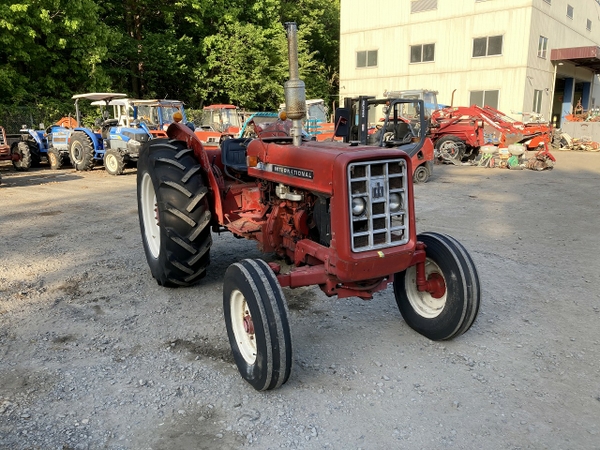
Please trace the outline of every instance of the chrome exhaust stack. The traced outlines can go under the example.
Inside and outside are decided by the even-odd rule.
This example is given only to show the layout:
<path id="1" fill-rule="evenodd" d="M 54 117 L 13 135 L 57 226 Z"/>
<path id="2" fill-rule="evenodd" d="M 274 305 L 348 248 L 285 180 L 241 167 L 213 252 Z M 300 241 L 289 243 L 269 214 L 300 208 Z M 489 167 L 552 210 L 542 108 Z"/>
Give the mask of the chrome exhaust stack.
<path id="1" fill-rule="evenodd" d="M 297 26 L 295 22 L 285 22 L 288 44 L 289 70 L 289 80 L 284 83 L 284 90 L 287 118 L 292 119 L 292 127 L 291 132 L 293 139 L 293 144 L 297 146 L 301 145 L 302 139 L 302 121 L 306 115 L 306 104 L 305 83 L 299 77 L 297 30 Z"/>

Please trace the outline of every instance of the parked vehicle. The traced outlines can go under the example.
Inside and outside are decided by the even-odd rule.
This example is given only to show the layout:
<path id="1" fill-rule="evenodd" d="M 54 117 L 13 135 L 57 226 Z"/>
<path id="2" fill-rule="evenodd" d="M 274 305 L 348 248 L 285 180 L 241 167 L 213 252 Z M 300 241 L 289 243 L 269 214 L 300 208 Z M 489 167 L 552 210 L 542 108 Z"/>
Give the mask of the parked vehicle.
<path id="1" fill-rule="evenodd" d="M 11 160 L 15 169 L 21 171 L 28 170 L 31 166 L 35 166 L 47 158 L 47 142 L 44 131 L 40 131 L 30 130 L 24 125 L 19 134 L 6 134 L 2 127 L 2 142 L 0 145 L 0 160 Z"/>
<path id="2" fill-rule="evenodd" d="M 477 317 L 480 301 L 480 283 L 474 263 L 466 249 L 455 238 L 439 233 L 417 233 L 415 216 L 411 157 L 402 149 L 308 140 L 302 138 L 302 120 L 306 114 L 304 84 L 298 77 L 297 32 L 296 23 L 286 23 L 290 61 L 290 79 L 285 85 L 287 121 L 279 120 L 266 127 L 256 139 L 226 139 L 220 148 L 206 147 L 188 127 L 180 123 L 173 123 L 167 131 L 169 139 L 155 139 L 145 146 L 138 163 L 137 184 L 138 207 L 143 246 L 152 275 L 160 285 L 169 287 L 190 286 L 204 277 L 210 262 L 211 232 L 231 232 L 237 237 L 255 240 L 262 251 L 276 254 L 292 263 L 291 270 L 284 270 L 280 264 L 259 259 L 244 259 L 229 266 L 224 276 L 223 305 L 226 327 L 235 362 L 242 377 L 258 390 L 274 389 L 285 383 L 290 375 L 293 358 L 287 305 L 282 287 L 319 286 L 327 296 L 370 298 L 393 282 L 397 304 L 407 324 L 428 338 L 435 340 L 451 339 L 467 331 Z M 423 132 L 412 151 L 418 152 L 426 140 Z M 339 127 L 349 126 L 349 121 L 340 121 Z"/>
<path id="3" fill-rule="evenodd" d="M 335 135 L 343 138 L 344 142 L 356 142 L 362 145 L 374 145 L 386 148 L 401 148 L 411 156 L 413 171 L 413 182 L 418 183 L 427 182 L 433 172 L 434 148 L 432 141 L 427 136 L 421 146 L 419 137 L 421 120 L 424 119 L 424 105 L 422 101 L 405 99 L 377 99 L 371 96 L 362 96 L 355 98 L 344 98 L 344 107 L 336 110 L 335 121 L 336 125 L 342 119 L 346 121 L 351 125 L 335 131 Z M 384 117 L 380 119 L 382 113 Z"/>
<path id="4" fill-rule="evenodd" d="M 195 133 L 204 146 L 218 146 L 226 139 L 234 137 L 238 135 L 242 126 L 242 114 L 237 106 L 226 104 L 218 104 L 204 107 L 202 121 L 199 127 L 195 128 Z"/>
<path id="5" fill-rule="evenodd" d="M 306 115 L 303 121 L 303 127 L 306 133 L 314 137 L 316 141 L 334 140 L 334 124 L 328 121 L 328 109 L 323 99 L 306 99 Z M 286 107 L 285 102 L 280 105 L 280 111 L 285 111 Z"/>
<path id="6" fill-rule="evenodd" d="M 154 100 L 138 100 L 132 101 L 133 111 L 134 118 L 147 126 L 153 137 L 166 137 L 166 130 L 170 124 L 174 122 L 174 116 L 178 113 L 182 115 L 179 120 L 191 127 L 195 128 L 189 121 L 188 123 L 183 101 L 162 99 L 164 100 L 152 99 Z"/>
<path id="7" fill-rule="evenodd" d="M 118 175 L 123 173 L 126 163 L 136 163 L 138 158 L 141 145 L 151 139 L 148 129 L 138 122 L 133 121 L 126 125 L 120 125 L 119 121 L 128 120 L 129 115 L 127 110 L 125 114 L 118 113 L 118 117 L 110 118 L 109 105 L 117 99 L 124 99 L 127 95 L 115 93 L 89 93 L 74 95 L 77 122 L 81 123 L 79 100 L 87 100 L 101 106 L 101 116 L 95 120 L 95 130 L 82 127 L 71 129 L 60 129 L 52 130 L 52 147 L 57 148 L 57 135 L 61 138 L 59 144 L 61 149 L 68 148 L 70 158 L 76 170 L 91 170 L 96 162 L 103 162 L 107 172 L 113 175 Z M 113 103 L 113 108 L 121 107 L 117 103 Z"/>
<path id="8" fill-rule="evenodd" d="M 516 121 L 497 110 L 488 106 L 482 107 L 475 105 L 468 107 L 460 107 L 446 108 L 436 111 L 432 114 L 430 130 L 431 136 L 435 143 L 436 153 L 439 158 L 449 162 L 458 163 L 464 159 L 474 158 L 479 153 L 479 149 L 485 145 L 493 145 L 503 147 L 507 147 L 512 144 L 522 144 L 532 150 L 545 143 L 549 144 L 551 140 L 552 129 L 548 124 L 542 123 L 527 124 Z"/>

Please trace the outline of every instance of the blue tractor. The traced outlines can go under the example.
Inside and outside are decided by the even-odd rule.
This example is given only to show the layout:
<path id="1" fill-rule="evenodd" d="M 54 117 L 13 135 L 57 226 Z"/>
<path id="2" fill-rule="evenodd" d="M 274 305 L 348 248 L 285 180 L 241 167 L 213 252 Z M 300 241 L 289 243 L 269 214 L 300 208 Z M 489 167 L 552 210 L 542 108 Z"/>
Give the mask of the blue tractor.
<path id="1" fill-rule="evenodd" d="M 27 125 L 23 125 L 17 134 L 7 134 L 7 142 L 10 146 L 10 152 L 13 156 L 13 164 L 16 170 L 27 170 L 32 166 L 36 166 L 40 163 L 48 159 L 48 143 L 45 131 L 29 129 Z"/>
<path id="2" fill-rule="evenodd" d="M 142 144 L 148 141 L 151 137 L 147 128 L 142 124 L 134 122 L 126 126 L 120 126 L 118 118 L 111 118 L 108 106 L 112 100 L 126 98 L 126 94 L 112 93 L 88 93 L 74 95 L 77 125 L 72 128 L 61 126 L 52 126 L 48 131 L 48 157 L 53 168 L 60 168 L 68 155 L 75 170 L 84 171 L 90 170 L 99 162 L 103 162 L 107 172 L 113 175 L 122 174 L 126 163 L 137 161 Z M 101 107 L 102 114 L 95 122 L 94 130 L 81 126 L 81 115 L 78 102 L 83 99 Z"/>

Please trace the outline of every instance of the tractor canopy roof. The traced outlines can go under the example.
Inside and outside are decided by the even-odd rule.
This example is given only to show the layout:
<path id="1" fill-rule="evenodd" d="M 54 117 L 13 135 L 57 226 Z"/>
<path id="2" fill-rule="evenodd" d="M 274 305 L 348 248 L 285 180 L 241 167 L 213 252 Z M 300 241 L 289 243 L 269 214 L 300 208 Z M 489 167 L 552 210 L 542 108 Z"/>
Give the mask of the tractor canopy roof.
<path id="1" fill-rule="evenodd" d="M 86 93 L 84 94 L 76 94 L 71 97 L 75 100 L 84 99 L 92 101 L 100 101 L 109 102 L 114 99 L 123 98 L 127 97 L 127 94 L 117 93 Z"/>
<path id="2" fill-rule="evenodd" d="M 209 110 L 228 109 L 238 109 L 237 106 L 232 105 L 228 104 L 217 104 L 213 105 L 210 105 L 203 108 L 205 110 Z"/>
<path id="3" fill-rule="evenodd" d="M 139 101 L 140 100 L 128 98 L 117 98 L 119 99 L 114 99 L 109 101 L 108 105 L 111 106 L 128 106 L 133 104 Z M 102 100 L 98 100 L 91 102 L 91 105 L 96 106 L 104 106 L 106 105 L 106 101 Z"/>
<path id="4" fill-rule="evenodd" d="M 155 99 L 151 99 L 147 100 L 131 100 L 131 103 L 137 105 L 155 106 L 176 107 L 176 108 L 184 105 L 184 101 L 175 100 L 171 100 L 161 99 L 163 100 Z"/>

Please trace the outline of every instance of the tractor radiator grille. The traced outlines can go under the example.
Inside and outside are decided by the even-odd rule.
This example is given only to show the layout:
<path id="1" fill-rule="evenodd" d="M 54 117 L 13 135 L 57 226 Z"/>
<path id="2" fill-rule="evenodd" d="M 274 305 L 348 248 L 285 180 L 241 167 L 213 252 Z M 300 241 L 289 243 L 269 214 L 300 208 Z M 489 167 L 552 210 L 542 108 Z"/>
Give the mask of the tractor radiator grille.
<path id="1" fill-rule="evenodd" d="M 407 168 L 405 160 L 403 158 L 391 160 L 351 163 L 348 167 L 348 177 L 351 241 L 352 251 L 359 252 L 406 244 L 409 239 L 409 229 L 407 191 Z M 364 211 L 360 212 L 360 206 L 364 204 Z"/>

